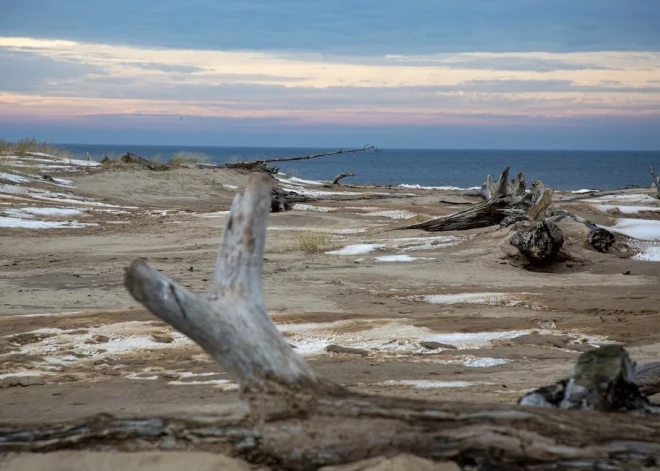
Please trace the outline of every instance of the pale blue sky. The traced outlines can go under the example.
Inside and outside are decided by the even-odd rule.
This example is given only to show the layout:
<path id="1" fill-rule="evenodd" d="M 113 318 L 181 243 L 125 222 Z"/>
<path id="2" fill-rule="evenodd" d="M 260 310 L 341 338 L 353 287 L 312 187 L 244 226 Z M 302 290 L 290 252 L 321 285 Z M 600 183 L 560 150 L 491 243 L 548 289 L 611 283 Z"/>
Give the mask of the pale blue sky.
<path id="1" fill-rule="evenodd" d="M 0 128 L 4 137 L 15 138 L 29 135 L 59 142 L 233 145 L 338 146 L 373 143 L 382 147 L 521 148 L 660 148 L 660 2 L 656 0 L 397 0 L 220 0 L 169 1 L 3 0 L 0 15 Z"/>

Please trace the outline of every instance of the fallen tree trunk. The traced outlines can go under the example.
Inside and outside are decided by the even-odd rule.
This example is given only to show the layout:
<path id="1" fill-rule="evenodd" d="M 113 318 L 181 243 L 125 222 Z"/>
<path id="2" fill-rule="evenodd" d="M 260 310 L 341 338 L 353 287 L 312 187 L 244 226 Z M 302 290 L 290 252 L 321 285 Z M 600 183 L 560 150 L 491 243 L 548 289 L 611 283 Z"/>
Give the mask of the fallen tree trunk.
<path id="1" fill-rule="evenodd" d="M 375 456 L 409 453 L 434 460 L 449 460 L 487 470 L 628 469 L 632 467 L 660 465 L 660 421 L 659 417 L 583 411 L 560 411 L 539 407 L 434 402 L 360 395 L 316 374 L 285 340 L 268 316 L 262 293 L 262 269 L 267 217 L 271 204 L 271 182 L 263 175 L 252 175 L 245 194 L 236 196 L 227 222 L 215 270 L 212 293 L 207 297 L 196 296 L 141 260 L 136 261 L 126 270 L 125 284 L 131 295 L 158 317 L 195 341 L 239 382 L 240 397 L 247 407 L 224 414 L 184 418 L 141 418 L 121 419 L 103 415 L 56 425 L 0 424 L 0 448 L 3 452 L 72 449 L 121 450 L 203 450 L 220 452 L 281 469 L 307 471 L 321 466 L 347 463 Z"/>
<path id="2" fill-rule="evenodd" d="M 499 224 L 506 216 L 525 214 L 536 202 L 531 194 L 525 192 L 525 175 L 519 174 L 515 185 L 512 185 L 513 193 L 508 193 L 508 178 L 509 168 L 507 167 L 502 173 L 496 184 L 489 175 L 487 181 L 482 190 L 482 195 L 489 197 L 484 201 L 471 206 L 454 214 L 407 226 L 406 229 L 421 229 L 432 232 L 459 230 L 465 230 L 490 226 Z"/>
<path id="3" fill-rule="evenodd" d="M 351 177 L 355 176 L 355 174 L 351 172 L 346 172 L 348 173 L 341 173 L 334 178 L 332 182 L 333 185 L 339 185 L 340 180 L 347 177 Z"/>

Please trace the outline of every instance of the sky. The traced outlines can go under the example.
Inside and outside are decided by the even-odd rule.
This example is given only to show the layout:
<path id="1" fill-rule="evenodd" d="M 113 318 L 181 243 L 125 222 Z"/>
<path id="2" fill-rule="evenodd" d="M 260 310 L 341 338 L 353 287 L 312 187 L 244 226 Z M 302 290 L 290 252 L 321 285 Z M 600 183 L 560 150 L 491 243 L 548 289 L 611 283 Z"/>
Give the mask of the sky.
<path id="1" fill-rule="evenodd" d="M 612 149 L 660 150 L 660 2 L 656 0 L 275 0 L 113 0 L 2 0 L 0 19 L 0 138 L 16 139 L 31 136 L 52 142 L 111 144 L 342 147 L 372 144 L 385 148 Z"/>

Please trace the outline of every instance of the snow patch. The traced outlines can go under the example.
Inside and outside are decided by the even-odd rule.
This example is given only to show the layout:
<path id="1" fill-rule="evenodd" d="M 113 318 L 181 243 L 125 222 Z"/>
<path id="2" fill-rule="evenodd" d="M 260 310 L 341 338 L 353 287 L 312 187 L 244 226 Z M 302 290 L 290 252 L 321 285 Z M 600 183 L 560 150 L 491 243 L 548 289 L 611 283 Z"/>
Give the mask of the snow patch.
<path id="1" fill-rule="evenodd" d="M 371 216 L 377 216 L 384 217 L 397 220 L 402 219 L 408 219 L 412 218 L 416 216 L 416 214 L 405 210 L 383 210 L 381 211 L 369 212 L 368 215 Z"/>
<path id="2" fill-rule="evenodd" d="M 31 180 L 30 179 L 22 176 L 8 173 L 4 172 L 0 172 L 0 179 L 13 182 L 16 183 L 23 183 L 28 182 Z"/>
<path id="3" fill-rule="evenodd" d="M 430 260 L 433 258 L 423 257 L 412 257 L 408 255 L 388 255 L 384 256 L 376 257 L 375 261 L 382 262 L 411 262 L 417 260 Z"/>
<path id="4" fill-rule="evenodd" d="M 583 194 L 595 192 L 597 192 L 600 190 L 585 189 L 581 189 L 579 190 L 571 191 L 571 193 L 576 194 Z"/>
<path id="5" fill-rule="evenodd" d="M 291 209 L 301 211 L 306 211 L 325 212 L 329 212 L 335 209 L 337 209 L 332 207 L 318 206 L 303 204 L 296 203 L 291 206 Z"/>
<path id="6" fill-rule="evenodd" d="M 454 388 L 463 388 L 475 385 L 484 384 L 489 384 L 487 383 L 460 381 L 451 381 L 429 380 L 388 380 L 380 383 L 373 383 L 373 385 L 380 386 L 409 386 L 418 389 Z"/>
<path id="7" fill-rule="evenodd" d="M 76 221 L 43 221 L 9 217 L 4 217 L 0 216 L 0 227 L 9 228 L 43 229 L 64 228 L 80 228 L 93 226 L 97 226 L 99 224 L 93 223 L 79 223 Z"/>
<path id="8" fill-rule="evenodd" d="M 644 211 L 653 211 L 655 212 L 660 211 L 660 207 L 654 206 L 627 206 L 605 205 L 594 205 L 597 209 L 601 211 L 606 212 L 613 210 L 617 210 L 621 213 L 626 214 L 637 214 Z"/>
<path id="9" fill-rule="evenodd" d="M 72 208 L 43 207 L 42 207 L 24 207 L 5 211 L 7 214 L 18 217 L 27 217 L 24 215 L 41 216 L 52 216 L 56 217 L 61 216 L 65 217 L 68 216 L 74 216 L 84 214 L 80 210 Z"/>
<path id="10" fill-rule="evenodd" d="M 479 189 L 482 187 L 475 186 L 477 187 L 463 188 L 452 186 L 422 186 L 418 184 L 401 184 L 397 186 L 401 188 L 424 190 L 448 190 L 453 191 L 472 190 Z"/>
<path id="11" fill-rule="evenodd" d="M 433 304 L 485 304 L 490 305 L 505 304 L 511 297 L 506 293 L 485 292 L 483 293 L 463 293 L 444 295 L 424 295 L 418 296 L 396 297 L 399 299 L 407 299 L 417 301 L 421 301 Z"/>
<path id="12" fill-rule="evenodd" d="M 223 184 L 224 187 L 230 189 L 234 190 L 239 188 L 238 186 L 229 184 Z"/>
<path id="13" fill-rule="evenodd" d="M 605 229 L 622 234 L 635 239 L 648 240 L 660 240 L 660 221 L 641 219 L 636 219 L 624 218 L 618 220 L 614 227 L 602 226 L 598 226 Z"/>
<path id="14" fill-rule="evenodd" d="M 342 249 L 326 252 L 327 254 L 336 255 L 359 255 L 369 253 L 376 250 L 385 247 L 380 244 L 354 244 L 343 247 Z"/>

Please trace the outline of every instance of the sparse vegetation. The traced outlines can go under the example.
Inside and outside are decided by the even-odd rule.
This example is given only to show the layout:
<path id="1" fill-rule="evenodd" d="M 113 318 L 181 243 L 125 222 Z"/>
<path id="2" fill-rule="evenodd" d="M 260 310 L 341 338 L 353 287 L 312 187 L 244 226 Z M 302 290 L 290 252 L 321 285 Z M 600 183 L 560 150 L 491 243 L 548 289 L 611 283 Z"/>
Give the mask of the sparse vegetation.
<path id="1" fill-rule="evenodd" d="M 311 255 L 324 252 L 328 247 L 331 241 L 329 234 L 319 231 L 301 231 L 294 234 L 294 239 L 299 250 L 307 255 Z"/>
<path id="2" fill-rule="evenodd" d="M 180 151 L 175 154 L 170 160 L 169 164 L 173 167 L 184 167 L 201 163 L 206 163 L 209 161 L 208 156 L 202 153 L 190 152 L 184 151 Z"/>
<path id="3" fill-rule="evenodd" d="M 0 139 L 0 154 L 11 155 L 17 155 L 21 156 L 31 153 L 41 153 L 64 158 L 69 158 L 70 156 L 68 152 L 53 145 L 45 142 L 38 141 L 34 138 L 25 138 L 19 140 L 16 142 Z"/>

